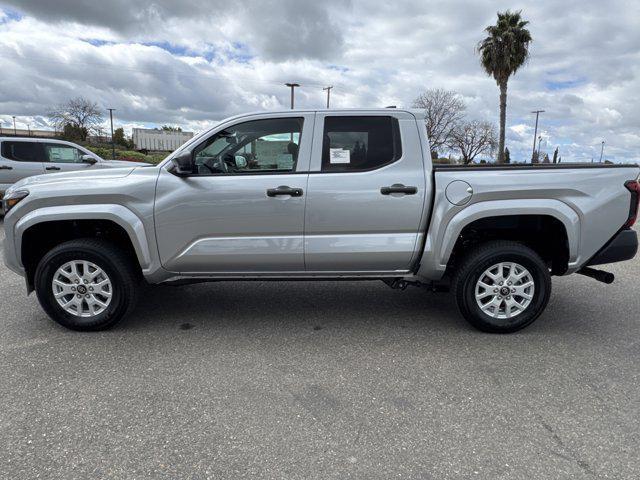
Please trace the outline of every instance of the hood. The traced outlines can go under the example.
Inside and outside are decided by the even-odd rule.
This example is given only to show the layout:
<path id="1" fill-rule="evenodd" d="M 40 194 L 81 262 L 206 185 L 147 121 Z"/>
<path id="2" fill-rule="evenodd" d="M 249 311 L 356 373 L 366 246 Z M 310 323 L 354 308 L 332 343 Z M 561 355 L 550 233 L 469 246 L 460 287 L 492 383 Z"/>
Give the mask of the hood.
<path id="1" fill-rule="evenodd" d="M 128 176 L 135 169 L 135 165 L 128 168 L 112 168 L 81 171 L 75 171 L 60 173 L 39 175 L 26 178 L 19 181 L 12 186 L 10 190 L 14 190 L 25 187 L 49 184 L 64 183 L 70 181 L 76 181 L 89 182 L 94 180 L 120 178 Z M 122 162 L 126 164 L 131 162 Z"/>
<path id="2" fill-rule="evenodd" d="M 110 168 L 132 167 L 145 166 L 152 166 L 152 164 L 144 162 L 139 162 L 124 160 L 110 160 L 102 159 L 103 167 Z"/>

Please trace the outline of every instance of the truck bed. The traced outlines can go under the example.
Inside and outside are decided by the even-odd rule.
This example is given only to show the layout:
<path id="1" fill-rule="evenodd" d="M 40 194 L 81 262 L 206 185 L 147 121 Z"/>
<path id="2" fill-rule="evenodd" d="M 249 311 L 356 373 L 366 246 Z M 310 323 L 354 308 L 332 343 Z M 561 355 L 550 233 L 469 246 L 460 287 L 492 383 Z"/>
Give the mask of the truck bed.
<path id="1" fill-rule="evenodd" d="M 524 163 L 498 164 L 481 164 L 467 165 L 457 164 L 453 165 L 447 164 L 437 164 L 433 163 L 433 171 L 466 170 L 509 170 L 513 169 L 524 170 L 532 169 L 536 170 L 559 169 L 590 169 L 613 168 L 640 168 L 639 164 L 614 164 L 592 163 L 570 163 L 552 164 L 540 163 L 536 164 Z"/>
<path id="2" fill-rule="evenodd" d="M 639 165 L 615 164 L 512 164 L 508 165 L 434 165 L 433 170 L 434 195 L 432 201 L 433 209 L 427 231 L 424 254 L 419 272 L 428 278 L 438 278 L 445 270 L 454 245 L 463 228 L 477 219 L 488 216 L 527 215 L 545 215 L 552 216 L 562 222 L 566 230 L 569 244 L 569 257 L 567 273 L 573 273 L 583 266 L 610 240 L 617 234 L 628 219 L 630 204 L 630 193 L 625 186 L 625 182 L 637 179 L 640 173 Z"/>

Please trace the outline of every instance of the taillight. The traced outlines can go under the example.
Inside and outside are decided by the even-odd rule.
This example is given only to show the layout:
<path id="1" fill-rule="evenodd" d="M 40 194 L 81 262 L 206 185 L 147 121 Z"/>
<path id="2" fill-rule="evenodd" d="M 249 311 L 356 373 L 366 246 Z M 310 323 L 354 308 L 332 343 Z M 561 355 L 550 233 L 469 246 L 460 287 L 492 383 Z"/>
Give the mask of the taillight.
<path id="1" fill-rule="evenodd" d="M 633 226 L 637 219 L 639 206 L 640 202 L 640 182 L 637 180 L 633 180 L 625 182 L 625 186 L 631 193 L 631 200 L 628 219 L 623 228 L 629 228 Z"/>

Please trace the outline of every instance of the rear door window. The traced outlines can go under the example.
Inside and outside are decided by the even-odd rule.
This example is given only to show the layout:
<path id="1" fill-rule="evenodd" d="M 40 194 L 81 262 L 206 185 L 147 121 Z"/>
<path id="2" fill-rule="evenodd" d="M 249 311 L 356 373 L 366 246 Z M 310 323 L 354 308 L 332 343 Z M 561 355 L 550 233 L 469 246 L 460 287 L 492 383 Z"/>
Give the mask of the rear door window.
<path id="1" fill-rule="evenodd" d="M 41 144 L 37 142 L 5 141 L 3 141 L 1 147 L 1 154 L 6 159 L 24 162 L 40 162 L 44 161 L 43 156 L 43 152 Z"/>
<path id="2" fill-rule="evenodd" d="M 398 119 L 387 116 L 327 116 L 324 121 L 322 167 L 322 172 L 351 172 L 373 170 L 396 161 L 402 156 L 402 151 Z"/>

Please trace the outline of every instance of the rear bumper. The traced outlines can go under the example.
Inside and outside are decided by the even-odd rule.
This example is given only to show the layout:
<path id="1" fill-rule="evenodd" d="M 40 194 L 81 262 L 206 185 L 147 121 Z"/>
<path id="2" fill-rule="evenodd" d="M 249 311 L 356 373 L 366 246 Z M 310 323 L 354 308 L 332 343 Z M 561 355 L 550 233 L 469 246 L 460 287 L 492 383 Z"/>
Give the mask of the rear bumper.
<path id="1" fill-rule="evenodd" d="M 630 229 L 622 230 L 596 254 L 587 264 L 589 266 L 605 264 L 623 261 L 631 259 L 635 256 L 638 250 L 638 244 L 637 231 Z"/>

